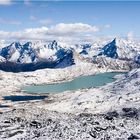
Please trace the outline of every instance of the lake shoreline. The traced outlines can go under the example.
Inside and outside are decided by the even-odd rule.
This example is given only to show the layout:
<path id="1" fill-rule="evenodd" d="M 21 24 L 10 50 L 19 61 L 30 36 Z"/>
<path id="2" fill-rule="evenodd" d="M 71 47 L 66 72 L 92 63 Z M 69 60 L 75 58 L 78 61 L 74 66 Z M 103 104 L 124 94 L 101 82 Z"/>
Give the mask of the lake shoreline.
<path id="1" fill-rule="evenodd" d="M 36 96 L 40 96 L 40 94 L 32 94 L 26 92 L 26 93 L 21 90 L 21 86 L 26 85 L 39 85 L 39 83 L 43 84 L 58 83 L 62 81 L 62 80 L 67 81 L 73 80 L 74 78 L 79 76 L 94 75 L 99 73 L 110 72 L 126 72 L 126 70 L 113 70 L 107 69 L 109 70 L 104 69 L 100 69 L 100 71 L 95 70 L 93 69 L 92 71 L 93 64 L 87 63 L 86 66 L 83 62 L 81 66 L 81 63 L 79 67 L 79 65 L 75 65 L 64 69 L 56 69 L 52 70 L 48 69 L 40 70 L 34 72 L 22 73 L 24 72 L 18 73 L 9 73 L 2 71 L 0 71 L 0 72 L 2 79 L 0 82 L 1 84 L 1 95 L 0 93 L 1 104 L 7 104 L 13 107 L 15 106 L 15 103 L 12 102 L 3 100 L 3 96 L 10 96 L 14 95 L 21 96 L 26 96 L 31 95 Z M 54 72 L 56 75 L 60 73 L 64 73 L 64 75 L 62 75 L 62 77 L 59 75 L 60 78 L 52 78 Z M 48 97 L 54 100 L 57 97 L 55 97 L 51 94 L 47 93 Z M 52 73 L 52 76 L 51 76 L 44 80 L 44 76 L 43 75 L 46 75 L 47 72 L 47 75 Z M 75 70 L 79 69 L 81 68 L 81 74 Z M 3 108 L 0 110 L 5 111 L 9 109 Z M 67 73 L 67 78 L 63 78 Z M 87 68 L 86 69 L 86 71 L 82 68 L 83 67 Z M 42 94 L 41 94 L 42 96 L 47 94 Z M 43 74 L 41 75 L 40 74 L 41 72 Z M 9 83 L 11 83 L 10 87 L 9 84 Z M 70 94 L 69 91 L 68 94 Z M 17 105 L 18 103 L 18 102 L 16 103 Z M 11 110 L 10 107 L 9 110 Z M 75 75 L 70 75 L 73 74 Z M 6 77 L 4 76 L 7 75 Z M 41 78 L 39 77 L 41 76 Z M 14 82 L 13 80 L 14 78 Z M 30 80 L 31 78 L 31 82 Z M 37 78 L 37 82 L 36 80 Z"/>
<path id="2" fill-rule="evenodd" d="M 65 78 L 60 80 L 56 80 L 49 82 L 45 83 L 47 82 L 39 84 L 32 83 L 34 84 L 27 84 L 22 86 L 32 86 L 32 85 L 34 86 L 47 85 L 45 84 L 49 85 L 53 84 L 57 84 L 65 82 L 68 82 L 74 80 L 74 79 L 79 77 L 82 76 L 92 76 L 103 73 L 110 73 L 108 72 L 113 73 L 118 73 L 116 72 L 120 73 L 118 72 L 122 73 L 126 73 L 130 71 L 127 70 L 109 70 L 105 71 L 95 72 L 89 74 L 85 73 L 80 75 L 77 75 L 69 78 Z"/>
<path id="3" fill-rule="evenodd" d="M 66 82 L 63 81 L 63 82 L 52 83 L 44 85 L 38 85 L 26 86 L 22 87 L 22 91 L 26 93 L 32 94 L 33 93 L 46 94 L 44 93 L 53 94 L 58 94 L 67 91 L 72 91 L 72 92 L 77 90 L 84 89 L 95 88 L 99 88 L 109 83 L 111 83 L 118 79 L 114 77 L 122 74 L 126 74 L 125 73 L 119 72 L 106 72 L 104 73 L 100 73 L 92 75 L 88 75 L 82 76 L 77 77 L 70 81 L 69 80 Z"/>

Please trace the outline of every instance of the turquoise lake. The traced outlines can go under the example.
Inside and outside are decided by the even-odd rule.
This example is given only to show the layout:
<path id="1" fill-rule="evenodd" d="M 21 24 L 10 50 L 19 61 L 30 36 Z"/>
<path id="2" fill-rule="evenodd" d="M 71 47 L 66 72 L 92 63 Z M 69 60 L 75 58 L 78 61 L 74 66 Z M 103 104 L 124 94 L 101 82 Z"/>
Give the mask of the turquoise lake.
<path id="1" fill-rule="evenodd" d="M 113 77 L 120 74 L 124 74 L 120 72 L 105 72 L 107 73 L 102 73 L 94 75 L 82 76 L 80 76 L 71 81 L 59 83 L 44 85 L 38 85 L 26 86 L 22 88 L 23 91 L 29 93 L 59 93 L 61 92 L 75 90 L 82 89 L 94 87 L 100 87 L 108 83 L 114 82 L 116 79 Z"/>

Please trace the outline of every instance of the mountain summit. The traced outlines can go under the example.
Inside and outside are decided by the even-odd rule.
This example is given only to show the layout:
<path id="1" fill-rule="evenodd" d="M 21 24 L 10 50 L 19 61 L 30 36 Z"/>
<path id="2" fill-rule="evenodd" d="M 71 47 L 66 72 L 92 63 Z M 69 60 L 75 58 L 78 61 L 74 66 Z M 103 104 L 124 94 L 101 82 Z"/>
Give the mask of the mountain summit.
<path id="1" fill-rule="evenodd" d="M 116 41 L 116 37 L 114 40 L 106 45 L 102 48 L 100 54 L 99 52 L 98 56 L 103 55 L 108 56 L 106 57 L 116 58 L 114 59 L 118 58 L 117 50 Z"/>

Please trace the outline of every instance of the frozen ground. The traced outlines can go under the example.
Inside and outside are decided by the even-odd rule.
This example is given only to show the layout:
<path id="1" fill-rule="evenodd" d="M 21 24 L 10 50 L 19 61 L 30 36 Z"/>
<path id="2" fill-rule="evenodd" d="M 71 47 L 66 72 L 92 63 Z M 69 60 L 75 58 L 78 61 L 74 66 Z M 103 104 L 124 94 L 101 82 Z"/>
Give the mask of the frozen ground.
<path id="1" fill-rule="evenodd" d="M 12 110 L 13 111 L 2 113 L 4 114 L 0 114 L 0 139 L 5 140 L 41 140 L 91 140 L 95 139 L 110 140 L 127 140 L 140 139 L 140 127 L 138 114 L 138 110 L 135 108 L 123 108 L 121 114 L 116 111 L 110 112 L 105 113 L 107 114 L 99 114 L 81 113 L 75 115 L 64 113 L 52 112 L 42 109 L 38 110 L 35 106 L 31 105 L 28 104 L 26 109 L 21 108 Z"/>

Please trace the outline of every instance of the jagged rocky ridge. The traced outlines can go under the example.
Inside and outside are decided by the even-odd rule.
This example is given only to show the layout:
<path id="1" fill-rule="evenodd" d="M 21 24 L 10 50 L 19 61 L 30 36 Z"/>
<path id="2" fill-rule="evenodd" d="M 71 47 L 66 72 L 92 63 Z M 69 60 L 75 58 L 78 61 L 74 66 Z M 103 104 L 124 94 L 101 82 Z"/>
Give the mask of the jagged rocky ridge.
<path id="1" fill-rule="evenodd" d="M 89 62 L 95 63 L 98 68 L 104 68 L 116 70 L 130 70 L 135 68 L 139 68 L 140 62 L 140 53 L 139 44 L 135 43 L 137 42 L 132 42 L 128 40 L 120 39 L 116 39 L 116 38 L 112 41 L 100 42 L 96 42 L 91 45 L 91 44 L 80 45 L 76 45 L 75 50 L 84 58 Z"/>
<path id="2" fill-rule="evenodd" d="M 77 46 L 75 47 L 78 53 L 79 53 L 85 57 L 95 58 L 97 57 L 104 56 L 109 57 L 114 59 L 125 60 L 132 60 L 136 62 L 140 63 L 139 61 L 140 53 L 139 44 L 136 43 L 128 40 L 120 39 L 116 39 L 116 38 L 112 41 L 106 41 L 94 42 L 92 45 L 90 44 L 75 45 Z"/>
<path id="3" fill-rule="evenodd" d="M 140 64 L 140 51 L 138 45 L 133 42 L 128 41 L 121 39 L 117 39 L 115 38 L 114 40 L 110 42 L 106 42 L 106 44 L 99 43 L 75 45 L 72 47 L 66 48 L 68 49 L 61 47 L 56 41 L 50 42 L 52 43 L 42 42 L 28 42 L 23 45 L 22 46 L 19 42 L 15 42 L 8 46 L 1 49 L 0 52 L 0 69 L 6 71 L 18 72 L 23 71 L 33 71 L 38 69 L 49 68 L 63 68 L 74 64 L 74 57 L 73 50 L 82 57 L 83 61 L 85 59 L 89 62 L 96 64 L 98 68 L 102 67 L 103 68 L 119 70 L 129 70 L 134 68 L 138 68 Z"/>

